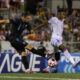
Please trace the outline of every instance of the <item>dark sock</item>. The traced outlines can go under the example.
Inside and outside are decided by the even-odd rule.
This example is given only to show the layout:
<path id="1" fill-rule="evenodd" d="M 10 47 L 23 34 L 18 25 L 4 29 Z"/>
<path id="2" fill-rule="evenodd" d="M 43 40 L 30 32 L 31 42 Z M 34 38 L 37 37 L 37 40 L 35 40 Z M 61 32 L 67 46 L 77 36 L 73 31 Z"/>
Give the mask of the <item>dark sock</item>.
<path id="1" fill-rule="evenodd" d="M 22 62 L 26 70 L 27 69 L 29 68 L 28 60 L 27 62 L 26 56 L 22 56 Z"/>
<path id="2" fill-rule="evenodd" d="M 60 59 L 60 52 L 56 52 L 55 55 L 56 62 L 57 61 L 61 60 Z"/>
<path id="3" fill-rule="evenodd" d="M 30 50 L 33 54 L 36 54 L 41 56 L 45 58 L 45 56 L 46 54 L 40 50 L 37 50 L 33 48 Z"/>

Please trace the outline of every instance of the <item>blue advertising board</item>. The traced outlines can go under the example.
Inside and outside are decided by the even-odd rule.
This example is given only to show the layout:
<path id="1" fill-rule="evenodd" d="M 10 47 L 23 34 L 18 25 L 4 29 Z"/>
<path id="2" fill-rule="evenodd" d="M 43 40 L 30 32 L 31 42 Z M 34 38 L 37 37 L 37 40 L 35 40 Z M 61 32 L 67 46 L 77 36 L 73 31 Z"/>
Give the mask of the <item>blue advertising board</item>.
<path id="1" fill-rule="evenodd" d="M 3 53 L 5 54 L 0 54 L 0 73 L 20 73 L 24 72 L 25 69 L 22 63 L 21 62 L 21 56 L 18 54 L 12 54 L 8 53 L 10 54 Z M 31 54 L 27 54 L 27 58 L 29 63 L 29 68 L 36 72 L 43 72 L 43 69 L 48 66 L 47 64 L 47 60 L 44 59 L 44 58 L 37 55 Z M 60 73 L 76 73 L 74 72 L 79 73 L 80 71 L 80 64 L 79 64 L 75 67 L 73 67 L 71 63 L 70 64 L 69 60 L 66 59 L 64 55 L 65 54 L 61 54 L 61 56 L 60 60 L 58 64 L 57 71 Z M 73 57 L 75 61 L 80 61 L 80 53 L 76 54 L 78 53 L 74 54 L 71 54 Z"/>
<path id="2" fill-rule="evenodd" d="M 61 73 L 79 73 L 80 71 L 80 62 L 78 64 L 76 67 L 73 67 L 71 63 L 70 64 L 69 60 L 67 60 L 65 56 L 63 55 L 65 54 L 61 54 L 60 60 L 58 68 L 58 72 Z M 80 61 L 80 54 L 80 53 L 73 53 L 75 54 L 71 54 L 74 60 L 76 61 Z"/>
<path id="3" fill-rule="evenodd" d="M 0 73 L 20 73 L 24 72 L 25 69 L 21 62 L 21 56 L 18 54 L 0 54 Z M 44 62 L 45 64 L 45 59 L 37 55 L 29 54 L 28 53 L 27 57 L 29 64 L 29 68 L 36 72 L 42 72 L 44 67 L 45 67 Z"/>

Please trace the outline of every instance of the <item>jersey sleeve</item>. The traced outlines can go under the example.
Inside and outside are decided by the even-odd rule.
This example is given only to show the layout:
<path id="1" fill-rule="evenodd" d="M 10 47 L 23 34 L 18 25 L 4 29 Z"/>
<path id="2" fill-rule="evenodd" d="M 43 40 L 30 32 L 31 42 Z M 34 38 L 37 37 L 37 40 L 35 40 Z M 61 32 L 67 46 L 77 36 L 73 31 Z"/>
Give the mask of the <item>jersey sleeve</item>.
<path id="1" fill-rule="evenodd" d="M 30 24 L 29 23 L 27 28 L 29 32 L 32 30 L 32 29 Z"/>
<path id="2" fill-rule="evenodd" d="M 13 23 L 15 21 L 13 19 L 9 19 L 10 23 Z"/>
<path id="3" fill-rule="evenodd" d="M 55 17 L 53 17 L 49 20 L 47 21 L 51 24 L 59 22 L 57 21 L 59 20 Z"/>
<path id="4" fill-rule="evenodd" d="M 19 18 L 13 18 L 15 19 L 10 19 L 10 23 L 18 23 L 22 20 Z"/>

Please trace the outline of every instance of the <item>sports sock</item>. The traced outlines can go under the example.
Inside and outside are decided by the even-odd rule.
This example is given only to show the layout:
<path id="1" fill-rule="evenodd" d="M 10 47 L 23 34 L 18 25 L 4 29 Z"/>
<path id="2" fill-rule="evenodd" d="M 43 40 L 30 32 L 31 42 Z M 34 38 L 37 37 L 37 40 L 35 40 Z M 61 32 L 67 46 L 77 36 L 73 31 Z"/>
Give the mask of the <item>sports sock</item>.
<path id="1" fill-rule="evenodd" d="M 33 54 L 36 54 L 41 56 L 45 58 L 45 56 L 46 54 L 40 50 L 37 50 L 33 48 L 30 50 Z"/>
<path id="2" fill-rule="evenodd" d="M 27 62 L 26 56 L 22 56 L 22 62 L 26 70 L 27 69 L 29 68 L 28 60 Z"/>
<path id="3" fill-rule="evenodd" d="M 73 58 L 70 54 L 67 49 L 64 49 L 63 54 L 64 52 L 65 57 L 73 64 L 74 64 L 74 62 Z"/>

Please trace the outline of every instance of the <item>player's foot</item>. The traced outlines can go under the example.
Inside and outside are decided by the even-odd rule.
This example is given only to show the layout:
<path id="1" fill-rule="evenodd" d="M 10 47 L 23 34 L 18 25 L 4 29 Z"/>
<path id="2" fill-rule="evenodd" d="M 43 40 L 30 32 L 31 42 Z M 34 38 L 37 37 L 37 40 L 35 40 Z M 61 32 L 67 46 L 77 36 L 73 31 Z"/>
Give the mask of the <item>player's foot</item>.
<path id="1" fill-rule="evenodd" d="M 43 71 L 49 73 L 50 69 L 49 65 L 48 67 L 43 69 Z"/>
<path id="2" fill-rule="evenodd" d="M 77 61 L 72 64 L 74 68 L 75 67 L 76 67 L 78 63 L 78 61 Z"/>
<path id="3" fill-rule="evenodd" d="M 26 69 L 25 72 L 26 73 L 30 73 L 31 70 L 30 69 Z"/>
<path id="4" fill-rule="evenodd" d="M 28 69 L 24 71 L 26 72 L 25 73 L 29 74 L 33 73 L 37 73 L 31 70 L 32 69 Z"/>
<path id="5" fill-rule="evenodd" d="M 57 66 L 51 67 L 48 66 L 47 68 L 43 69 L 44 72 L 51 73 L 55 72 L 57 70 Z"/>
<path id="6" fill-rule="evenodd" d="M 49 60 L 54 54 L 53 53 L 51 54 L 47 54 L 47 59 Z"/>

